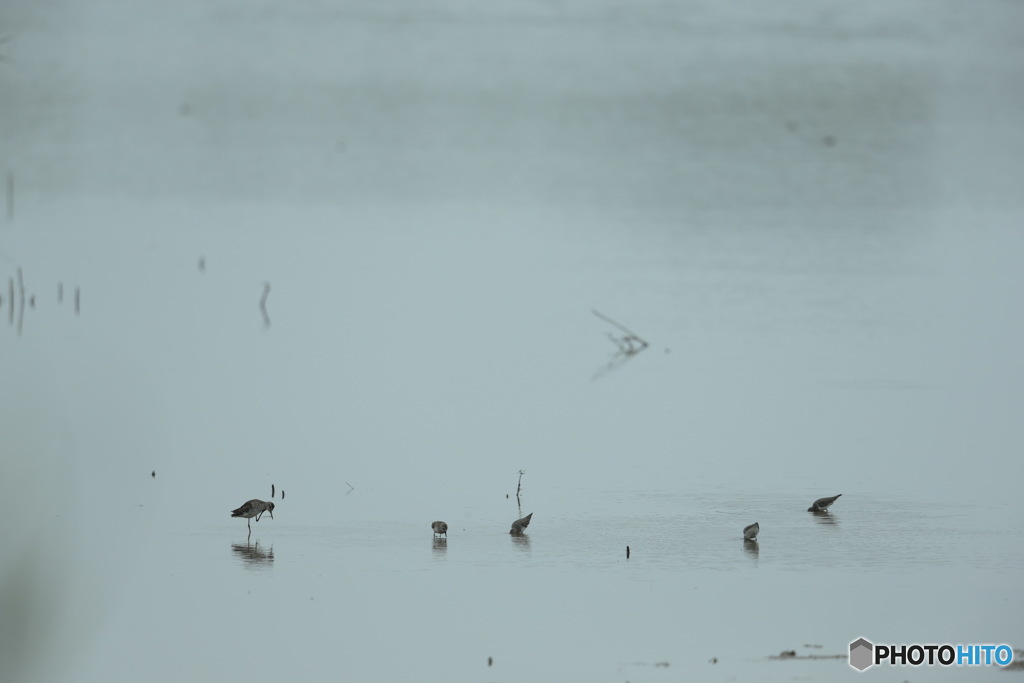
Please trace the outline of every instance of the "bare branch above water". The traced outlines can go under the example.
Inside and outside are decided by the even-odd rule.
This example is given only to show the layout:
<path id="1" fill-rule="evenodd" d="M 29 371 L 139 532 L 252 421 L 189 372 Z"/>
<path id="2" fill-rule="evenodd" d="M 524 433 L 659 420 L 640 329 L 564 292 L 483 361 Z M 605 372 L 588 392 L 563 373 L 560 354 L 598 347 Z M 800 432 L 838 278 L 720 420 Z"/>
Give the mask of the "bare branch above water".
<path id="1" fill-rule="evenodd" d="M 616 351 L 606 365 L 600 369 L 593 375 L 592 379 L 597 379 L 622 365 L 627 361 L 649 347 L 649 343 L 624 325 L 592 308 L 592 313 L 597 317 L 618 329 L 619 333 L 608 332 L 607 336 L 616 347 Z"/>

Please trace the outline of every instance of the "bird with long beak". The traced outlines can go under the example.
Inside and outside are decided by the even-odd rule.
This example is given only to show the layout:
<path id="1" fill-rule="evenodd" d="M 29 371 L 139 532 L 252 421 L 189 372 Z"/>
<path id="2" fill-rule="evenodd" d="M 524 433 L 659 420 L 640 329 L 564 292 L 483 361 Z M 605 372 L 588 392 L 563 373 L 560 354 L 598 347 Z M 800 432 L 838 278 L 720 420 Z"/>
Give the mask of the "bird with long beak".
<path id="1" fill-rule="evenodd" d="M 232 517 L 248 518 L 247 524 L 251 533 L 251 520 L 254 516 L 258 523 L 263 513 L 269 513 L 272 519 L 275 506 L 274 502 L 267 502 L 256 499 L 251 499 L 230 513 Z"/>
<path id="2" fill-rule="evenodd" d="M 829 507 L 843 494 L 839 494 L 835 496 L 821 498 L 817 500 L 808 508 L 807 512 L 827 512 Z"/>

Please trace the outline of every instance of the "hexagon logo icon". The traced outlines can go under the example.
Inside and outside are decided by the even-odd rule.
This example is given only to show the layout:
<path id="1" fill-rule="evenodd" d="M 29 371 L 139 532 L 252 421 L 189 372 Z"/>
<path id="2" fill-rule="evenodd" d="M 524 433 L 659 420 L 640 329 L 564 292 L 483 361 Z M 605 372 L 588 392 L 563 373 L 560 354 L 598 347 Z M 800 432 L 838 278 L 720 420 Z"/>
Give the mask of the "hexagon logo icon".
<path id="1" fill-rule="evenodd" d="M 849 665 L 859 671 L 863 671 L 873 665 L 873 644 L 862 637 L 850 643 L 849 650 Z"/>

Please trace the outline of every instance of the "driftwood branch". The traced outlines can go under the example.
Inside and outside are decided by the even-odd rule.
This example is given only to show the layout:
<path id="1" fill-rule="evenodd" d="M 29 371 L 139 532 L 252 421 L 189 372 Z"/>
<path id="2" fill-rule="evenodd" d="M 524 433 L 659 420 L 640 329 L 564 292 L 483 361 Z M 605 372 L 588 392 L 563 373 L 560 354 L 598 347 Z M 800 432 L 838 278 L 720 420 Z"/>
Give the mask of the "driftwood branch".
<path id="1" fill-rule="evenodd" d="M 593 375 L 594 380 L 618 367 L 648 347 L 649 343 L 634 332 L 620 323 L 592 308 L 592 313 L 597 317 L 618 329 L 622 334 L 608 332 L 607 336 L 617 348 L 608 364 Z"/>

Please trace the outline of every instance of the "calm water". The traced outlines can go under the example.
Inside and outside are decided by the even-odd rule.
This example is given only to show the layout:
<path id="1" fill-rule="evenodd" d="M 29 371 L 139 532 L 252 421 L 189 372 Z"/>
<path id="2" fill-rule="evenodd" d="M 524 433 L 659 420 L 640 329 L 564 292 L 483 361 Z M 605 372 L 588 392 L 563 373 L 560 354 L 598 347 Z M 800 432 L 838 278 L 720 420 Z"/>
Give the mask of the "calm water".
<path id="1" fill-rule="evenodd" d="M 900 2 L 871 10 L 790 2 L 760 13 L 695 2 L 622 9 L 613 4 L 387 7 L 298 2 L 288 6 L 186 3 L 155 16 L 110 3 L 9 11 L 12 38 L 0 45 L 6 131 L 0 142 L 17 198 L 0 233 L 1 493 L 8 519 L 0 538 L 0 681 L 216 680 L 518 681 L 835 680 L 858 676 L 845 662 L 849 641 L 1022 644 L 1020 489 L 1024 393 L 1022 165 L 1019 8 L 994 1 L 965 17 L 957 6 Z M 267 499 L 276 485 L 276 511 L 247 530 L 229 511 L 251 497 Z M 890 679 L 1006 677 L 992 670 L 918 671 L 887 671 Z M 592 311 L 621 322 L 650 345 L 630 358 L 615 356 L 623 332 Z M 843 493 L 828 517 L 804 512 L 814 498 Z M 534 512 L 526 537 L 508 536 L 511 520 Z M 782 650 L 837 659 L 772 660 Z M 760 542 L 744 544 L 741 529 L 759 521 Z M 448 521 L 448 539 L 432 539 L 432 520 Z"/>

